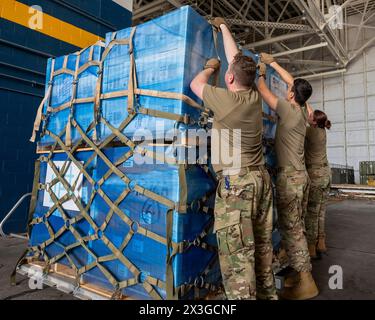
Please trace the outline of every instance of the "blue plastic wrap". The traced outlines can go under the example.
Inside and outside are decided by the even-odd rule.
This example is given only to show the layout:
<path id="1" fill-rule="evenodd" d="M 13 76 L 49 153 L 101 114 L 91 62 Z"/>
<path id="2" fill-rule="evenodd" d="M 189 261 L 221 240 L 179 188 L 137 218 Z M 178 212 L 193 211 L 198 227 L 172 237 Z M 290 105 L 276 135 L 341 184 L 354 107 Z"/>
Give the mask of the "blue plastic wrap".
<path id="1" fill-rule="evenodd" d="M 214 51 L 212 28 L 206 20 L 189 7 L 182 7 L 181 9 L 145 23 L 138 26 L 133 39 L 136 70 L 138 88 L 167 92 L 182 93 L 199 102 L 197 98 L 190 90 L 190 83 L 196 74 L 201 71 L 207 59 L 213 55 Z M 130 61 L 128 52 L 129 48 L 127 45 L 116 45 L 110 52 L 104 62 L 103 93 L 110 93 L 127 89 L 128 87 Z M 168 112 L 180 115 L 188 114 L 197 122 L 200 111 L 179 100 L 160 98 L 138 95 L 137 104 L 141 107 Z M 123 131 L 127 136 L 131 137 L 137 129 L 148 129 L 155 135 L 176 128 L 176 121 L 139 114 Z M 128 116 L 126 107 L 127 103 L 127 97 L 102 100 L 102 114 L 113 126 L 118 127 Z M 131 28 L 116 32 L 115 39 L 129 39 Z M 102 140 L 112 132 L 102 123 L 101 128 Z M 106 45 L 108 46 L 113 38 L 113 34 L 107 34 Z"/>
<path id="2" fill-rule="evenodd" d="M 80 127 L 85 131 L 94 120 L 94 102 L 84 103 L 73 103 L 72 108 L 67 108 L 57 112 L 48 112 L 47 107 L 54 109 L 68 103 L 73 99 L 92 98 L 95 94 L 99 67 L 96 65 L 92 65 L 77 75 L 76 95 L 73 98 L 73 89 L 74 75 L 72 74 L 79 70 L 82 66 L 91 61 L 98 63 L 101 59 L 103 47 L 99 45 L 96 45 L 83 50 L 80 54 L 76 53 L 66 56 L 59 57 L 54 60 L 49 58 L 47 65 L 46 80 L 46 96 L 50 84 L 52 87 L 52 91 L 43 108 L 43 113 L 47 119 L 43 123 L 44 128 L 56 135 L 60 135 L 65 129 L 70 115 L 75 119 Z M 46 134 L 40 138 L 39 146 L 45 146 L 52 145 L 55 141 L 50 135 Z M 72 128 L 72 140 L 75 144 L 81 137 L 75 128 Z M 56 75 L 51 78 L 51 72 L 56 73 L 64 69 L 69 71 Z M 92 137 L 92 130 L 87 136 Z M 90 61 L 90 52 L 92 49 L 92 56 Z M 66 66 L 63 65 L 66 59 Z M 65 134 L 61 137 L 65 139 Z"/>
<path id="3" fill-rule="evenodd" d="M 200 166 L 190 165 L 185 169 L 186 187 L 180 176 L 180 165 L 150 163 L 152 159 L 145 155 L 144 164 L 140 164 L 132 157 L 117 166 L 131 181 L 128 185 L 115 174 L 110 175 L 100 187 L 114 204 L 122 192 L 128 188 L 133 190 L 135 184 L 177 203 L 181 200 L 181 188 L 187 188 L 187 203 L 191 205 L 186 213 L 173 212 L 172 242 L 194 241 L 201 232 L 212 224 L 213 214 L 204 214 L 194 202 L 201 199 L 207 194 L 212 193 L 208 203 L 209 207 L 213 207 L 215 183 Z M 163 237 L 167 237 L 166 215 L 169 209 L 161 203 L 132 190 L 118 205 L 119 209 L 134 222 L 132 229 L 136 233 L 122 252 L 141 272 L 140 280 L 146 279 L 148 275 L 166 282 L 166 263 L 167 249 L 166 245 L 136 232 L 135 228 L 142 227 Z M 183 254 L 177 254 L 173 261 L 174 285 L 177 287 L 185 283 L 191 283 L 205 270 L 210 262 L 217 259 L 216 253 L 193 246 Z M 33 226 L 31 233 L 30 246 L 40 245 L 50 238 L 47 223 L 55 233 L 67 226 L 58 209 L 47 218 L 46 214 L 53 203 L 46 195 L 47 190 L 39 190 L 37 205 L 33 218 L 44 217 L 41 221 Z M 92 185 L 79 172 L 75 165 L 68 160 L 70 166 L 65 177 L 71 186 L 80 175 L 75 193 L 81 200 L 83 206 L 87 205 L 94 189 L 99 188 L 97 183 L 105 175 L 109 168 L 100 157 L 96 156 L 86 169 L 96 183 Z M 131 228 L 115 213 L 108 223 L 103 233 L 116 248 L 120 247 Z M 99 194 L 96 194 L 88 212 L 97 227 L 102 226 L 112 210 Z M 50 259 L 64 252 L 64 248 L 78 241 L 67 229 L 44 250 Z M 135 277 L 119 259 L 101 263 L 119 282 Z M 94 262 L 96 258 L 80 246 L 67 252 L 78 268 Z M 114 288 L 100 270 L 96 267 L 83 274 L 83 281 L 112 289 Z M 98 257 L 103 257 L 112 253 L 100 238 L 87 241 L 86 246 Z M 126 147 L 103 149 L 105 156 L 114 164 L 130 150 Z M 83 237 L 95 234 L 93 227 L 83 218 L 78 223 L 70 225 Z M 47 162 L 41 162 L 40 183 L 48 185 L 55 177 Z M 150 298 L 141 284 L 122 290 L 125 295 L 145 299 Z M 69 218 L 80 216 L 78 207 L 70 201 L 62 205 Z M 205 280 L 212 283 L 218 283 L 221 278 L 217 263 Z M 52 160 L 60 170 L 67 159 L 67 154 L 54 154 Z M 77 160 L 85 164 L 92 154 L 91 150 L 74 154 Z M 51 188 L 59 199 L 67 192 L 60 183 Z M 213 246 L 216 246 L 216 237 L 211 233 L 203 240 Z M 175 153 L 172 147 L 162 147 L 167 156 L 173 157 Z M 59 263 L 70 265 L 66 257 L 59 261 Z M 147 147 L 151 151 L 160 151 L 160 147 Z M 166 292 L 159 289 L 159 294 L 165 298 Z"/>
<path id="4" fill-rule="evenodd" d="M 137 26 L 133 41 L 133 47 L 136 67 L 137 87 L 143 89 L 184 94 L 200 104 L 199 99 L 191 92 L 190 83 L 196 74 L 201 71 L 206 61 L 214 55 L 215 50 L 213 40 L 212 28 L 205 19 L 194 11 L 191 7 L 185 6 L 166 15 Z M 135 118 L 122 132 L 131 138 L 137 129 L 149 129 L 154 138 L 158 133 L 164 135 L 167 131 L 187 126 L 197 128 L 200 114 L 199 110 L 178 99 L 170 99 L 153 97 L 142 95 L 136 95 L 136 108 L 140 107 L 167 112 L 179 115 L 189 115 L 191 120 L 189 126 L 174 120 L 159 118 L 147 115 L 137 114 Z M 74 104 L 72 111 L 68 108 L 56 113 L 47 113 L 47 106 L 55 108 L 71 101 L 73 92 L 73 74 L 64 73 L 54 76 L 51 97 L 46 101 L 43 112 L 48 119 L 44 122 L 46 129 L 58 135 L 65 129 L 70 114 L 85 131 L 94 120 L 94 102 Z M 109 94 L 128 89 L 130 70 L 130 64 L 129 45 L 117 45 L 113 46 L 103 61 L 102 80 L 100 86 L 102 94 Z M 127 104 L 127 96 L 111 98 L 101 98 L 99 112 L 113 127 L 118 127 L 128 117 Z M 94 97 L 98 77 L 99 66 L 90 66 L 78 79 L 76 99 Z M 67 56 L 67 69 L 74 72 L 84 63 L 88 61 L 89 47 L 80 56 L 80 66 L 76 68 L 77 53 Z M 108 33 L 106 37 L 106 48 L 110 45 L 112 39 L 120 40 L 129 38 L 131 27 L 112 34 Z M 104 140 L 113 132 L 101 121 L 97 133 L 98 142 Z M 103 48 L 95 45 L 93 61 L 98 61 L 102 59 Z M 62 70 L 65 57 L 55 58 L 54 72 Z M 40 145 L 45 146 L 52 145 L 55 141 L 50 137 L 46 135 L 41 138 Z M 48 60 L 46 87 L 48 88 L 51 73 L 52 59 Z M 73 143 L 77 142 L 80 137 L 73 127 L 72 136 Z"/>

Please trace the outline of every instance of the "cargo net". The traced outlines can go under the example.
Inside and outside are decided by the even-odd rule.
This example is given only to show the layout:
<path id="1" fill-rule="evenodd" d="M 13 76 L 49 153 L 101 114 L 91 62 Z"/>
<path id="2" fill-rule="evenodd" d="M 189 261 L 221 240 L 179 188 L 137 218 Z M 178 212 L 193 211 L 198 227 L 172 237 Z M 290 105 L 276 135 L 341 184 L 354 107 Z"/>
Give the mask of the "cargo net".
<path id="1" fill-rule="evenodd" d="M 70 116 L 65 129 L 59 134 L 48 131 L 44 123 L 42 134 L 46 134 L 53 138 L 54 143 L 48 153 L 40 156 L 36 163 L 32 199 L 30 207 L 29 235 L 37 225 L 43 224 L 47 230 L 50 238 L 28 248 L 17 264 L 17 267 L 27 262 L 30 258 L 43 260 L 45 264 L 44 273 L 50 272 L 50 266 L 64 259 L 74 271 L 77 286 L 81 285 L 82 276 L 97 267 L 112 286 L 113 298 L 121 297 L 125 289 L 137 285 L 141 285 L 152 299 L 176 299 L 184 297 L 201 298 L 209 292 L 220 289 L 220 278 L 215 276 L 213 282 L 206 281 L 218 264 L 217 247 L 205 241 L 207 236 L 212 233 L 213 221 L 212 198 L 215 188 L 206 193 L 203 198 L 193 201 L 199 208 L 198 212 L 210 216 L 204 228 L 194 239 L 177 242 L 172 241 L 173 213 L 184 214 L 192 211 L 192 203 L 187 203 L 186 164 L 179 163 L 177 159 L 169 159 L 178 167 L 180 186 L 180 201 L 176 202 L 143 187 L 130 179 L 119 167 L 137 153 L 154 159 L 158 159 L 158 154 L 146 148 L 140 147 L 127 137 L 122 132 L 138 113 L 146 114 L 157 117 L 172 119 L 179 122 L 189 123 L 189 117 L 137 107 L 135 101 L 137 95 L 146 95 L 171 99 L 179 99 L 205 113 L 203 108 L 190 98 L 182 94 L 138 89 L 137 84 L 132 40 L 136 29 L 134 27 L 128 39 L 115 39 L 115 32 L 111 43 L 105 48 L 101 61 L 93 61 L 91 48 L 89 61 L 80 67 L 78 58 L 74 74 L 66 68 L 66 60 L 62 69 L 54 73 L 52 62 L 51 78 L 44 98 L 38 110 L 31 141 L 34 141 L 42 119 L 46 123 L 50 114 L 70 107 Z M 123 252 L 136 234 L 149 238 L 166 247 L 166 273 L 165 280 L 156 278 L 143 272 Z M 157 202 L 167 208 L 166 219 L 166 238 L 141 226 L 118 207 L 132 192 Z M 129 90 L 101 95 L 101 83 L 103 71 L 103 62 L 113 47 L 119 45 L 129 46 L 130 65 Z M 212 253 L 212 257 L 206 267 L 188 282 L 175 286 L 173 262 L 177 255 L 185 253 L 193 247 L 197 247 Z M 54 77 L 63 73 L 74 75 L 72 101 L 57 108 L 47 107 L 47 115 L 43 116 L 43 106 L 49 103 Z M 112 126 L 99 112 L 100 101 L 106 98 L 126 96 L 128 100 L 128 116 L 119 127 Z M 95 97 L 75 100 L 79 75 L 91 66 L 98 66 L 98 78 Z M 73 117 L 73 108 L 76 103 L 94 102 L 95 119 L 84 131 Z M 91 196 L 86 204 L 75 192 L 79 180 L 69 183 L 65 173 L 73 164 L 91 187 Z M 114 244 L 106 234 L 107 227 L 115 215 L 128 226 L 129 231 L 119 246 Z M 97 225 L 90 214 L 90 208 L 94 200 L 99 195 L 110 209 L 101 225 Z M 103 184 L 114 174 L 126 185 L 118 198 L 114 200 L 104 192 Z M 128 151 L 113 163 L 104 151 L 116 138 L 122 145 L 128 147 Z M 105 263 L 111 261 L 117 261 L 125 266 L 134 276 L 126 279 L 118 279 Z M 47 192 L 54 203 L 43 216 L 36 214 L 38 195 L 42 191 Z M 97 181 L 93 178 L 90 165 L 99 158 L 108 167 L 108 171 Z M 104 141 L 97 143 L 96 128 L 101 121 L 113 132 Z M 70 253 L 78 248 L 91 257 L 89 264 L 79 265 Z M 53 171 L 55 178 L 48 183 L 42 183 L 40 176 L 42 164 L 47 164 Z M 99 239 L 111 254 L 100 256 L 93 251 L 89 244 Z M 82 142 L 93 152 L 84 163 L 77 158 Z M 53 228 L 49 220 L 57 210 L 63 222 L 59 229 Z M 60 168 L 52 161 L 58 149 L 66 155 L 66 159 Z M 74 236 L 75 241 L 64 247 L 59 241 L 68 231 Z M 80 211 L 74 217 L 63 206 L 71 200 Z M 46 250 L 52 243 L 61 247 L 61 252 L 54 256 L 49 255 Z M 54 193 L 54 187 L 60 183 L 67 192 L 60 198 Z M 72 126 L 76 129 L 80 136 L 79 140 L 72 144 L 71 137 Z M 90 231 L 84 234 L 77 227 L 81 222 L 88 223 Z M 208 166 L 196 164 L 205 174 L 210 175 Z M 15 282 L 15 271 L 11 278 Z"/>

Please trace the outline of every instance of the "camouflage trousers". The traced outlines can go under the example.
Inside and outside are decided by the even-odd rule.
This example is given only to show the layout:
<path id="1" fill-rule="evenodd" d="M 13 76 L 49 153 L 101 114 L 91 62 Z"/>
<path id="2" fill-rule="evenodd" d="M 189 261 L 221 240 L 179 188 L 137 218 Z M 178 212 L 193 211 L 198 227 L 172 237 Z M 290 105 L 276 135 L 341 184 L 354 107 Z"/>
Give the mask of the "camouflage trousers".
<path id="1" fill-rule="evenodd" d="M 276 183 L 277 195 L 277 202 L 278 222 L 280 231 L 282 238 L 282 244 L 285 249 L 289 259 L 290 266 L 298 272 L 304 272 L 311 271 L 311 263 L 308 248 L 303 214 L 307 205 L 309 184 L 309 179 L 306 170 L 299 171 L 289 168 L 279 170 Z"/>
<path id="2" fill-rule="evenodd" d="M 331 177 L 330 168 L 327 166 L 321 167 L 315 166 L 307 169 L 308 173 L 311 182 L 309 192 L 307 210 L 305 216 L 305 222 L 306 232 L 308 244 L 315 245 L 317 242 L 319 236 L 325 236 L 325 223 L 326 203 L 328 198 L 331 181 Z"/>
<path id="3" fill-rule="evenodd" d="M 215 200 L 215 229 L 219 250 L 219 258 L 224 287 L 228 299 L 277 299 L 272 264 L 273 249 L 272 245 L 273 211 L 272 187 L 270 177 L 266 169 L 262 168 L 261 170 L 245 172 L 246 173 L 220 179 Z"/>

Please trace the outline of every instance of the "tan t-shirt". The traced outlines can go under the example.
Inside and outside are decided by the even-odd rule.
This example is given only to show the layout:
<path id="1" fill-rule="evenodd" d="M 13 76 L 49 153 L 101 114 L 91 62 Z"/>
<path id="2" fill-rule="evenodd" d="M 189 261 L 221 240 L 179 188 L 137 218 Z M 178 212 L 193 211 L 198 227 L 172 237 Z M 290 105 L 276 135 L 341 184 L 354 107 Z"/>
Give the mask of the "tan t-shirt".
<path id="1" fill-rule="evenodd" d="M 320 165 L 327 164 L 328 162 L 326 148 L 327 140 L 326 135 L 326 131 L 324 128 L 314 127 L 308 127 L 306 132 L 305 145 L 305 157 L 306 165 Z"/>
<path id="2" fill-rule="evenodd" d="M 278 167 L 293 166 L 297 170 L 305 170 L 304 150 L 304 146 L 306 131 L 307 119 L 305 107 L 302 108 L 292 104 L 285 100 L 279 98 L 276 111 L 279 117 L 276 132 L 275 143 L 275 147 L 278 163 Z"/>
<path id="3" fill-rule="evenodd" d="M 230 171 L 233 170 L 250 166 L 257 166 L 264 165 L 264 161 L 262 143 L 262 133 L 263 127 L 261 98 L 259 92 L 252 89 L 235 92 L 209 85 L 205 85 L 203 92 L 203 101 L 206 107 L 213 111 L 214 115 L 213 123 L 211 160 L 214 162 L 213 167 L 216 172 L 226 169 L 227 174 L 237 174 Z M 232 157 L 232 163 L 229 161 Z"/>

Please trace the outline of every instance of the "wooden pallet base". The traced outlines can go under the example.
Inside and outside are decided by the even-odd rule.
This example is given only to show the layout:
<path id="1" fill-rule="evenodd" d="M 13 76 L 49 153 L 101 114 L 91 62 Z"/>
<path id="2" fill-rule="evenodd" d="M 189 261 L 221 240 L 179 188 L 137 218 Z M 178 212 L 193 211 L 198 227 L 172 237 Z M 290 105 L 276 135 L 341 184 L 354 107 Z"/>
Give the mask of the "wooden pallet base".
<path id="1" fill-rule="evenodd" d="M 46 263 L 36 261 L 34 262 L 30 262 L 21 266 L 17 272 L 22 275 L 28 276 L 34 280 L 34 283 L 37 283 L 53 287 L 65 293 L 71 294 L 76 297 L 83 300 L 108 300 L 112 298 L 113 292 L 92 284 L 85 283 L 81 281 L 78 287 L 76 285 L 74 270 L 66 266 L 57 263 L 51 266 L 48 274 L 44 276 L 43 271 Z M 123 295 L 115 298 L 119 300 L 132 300 L 131 298 Z"/>

